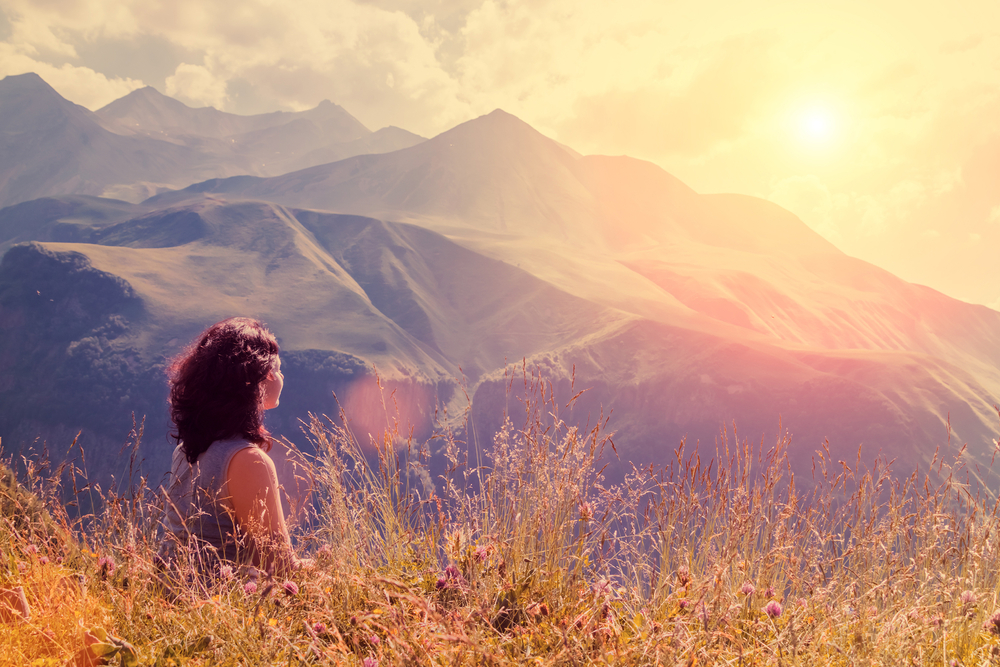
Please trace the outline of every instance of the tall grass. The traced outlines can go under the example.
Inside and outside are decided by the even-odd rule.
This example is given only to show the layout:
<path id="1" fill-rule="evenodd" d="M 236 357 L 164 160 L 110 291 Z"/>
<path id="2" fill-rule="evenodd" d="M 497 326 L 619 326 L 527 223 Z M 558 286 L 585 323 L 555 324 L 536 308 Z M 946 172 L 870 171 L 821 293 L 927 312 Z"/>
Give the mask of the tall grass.
<path id="1" fill-rule="evenodd" d="M 429 443 L 413 443 L 395 427 L 369 442 L 359 442 L 342 421 L 311 416 L 304 429 L 315 453 L 306 472 L 315 490 L 296 543 L 316 563 L 290 579 L 247 582 L 225 568 L 210 582 L 193 577 L 164 581 L 154 564 L 162 509 L 158 495 L 139 474 L 106 491 L 88 483 L 75 466 L 69 478 L 29 462 L 19 483 L 6 471 L 0 480 L 0 589 L 23 587 L 32 615 L 0 621 L 0 664 L 63 665 L 88 642 L 114 664 L 175 665 L 243 664 L 462 665 L 484 664 L 955 665 L 1000 664 L 997 503 L 971 494 L 959 462 L 939 456 L 932 471 L 899 478 L 884 462 L 834 461 L 827 449 L 817 452 L 815 473 L 806 486 L 789 473 L 787 437 L 754 445 L 723 431 L 712 453 L 680 443 L 663 465 L 632 470 L 621 483 L 608 483 L 601 464 L 616 453 L 603 415 L 582 429 L 559 416 L 571 405 L 558 402 L 544 379 L 525 368 L 510 374 L 511 407 L 492 443 L 471 446 L 446 427 Z M 102 510 L 75 518 L 63 499 L 68 487 Z M 433 485 L 426 482 L 430 449 L 447 459 L 448 469 Z"/>

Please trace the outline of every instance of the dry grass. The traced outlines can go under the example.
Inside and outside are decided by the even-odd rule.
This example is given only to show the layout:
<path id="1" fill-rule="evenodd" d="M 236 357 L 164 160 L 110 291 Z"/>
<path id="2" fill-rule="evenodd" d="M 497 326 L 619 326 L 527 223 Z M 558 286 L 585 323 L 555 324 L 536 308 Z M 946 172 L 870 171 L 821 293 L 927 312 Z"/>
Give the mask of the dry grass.
<path id="1" fill-rule="evenodd" d="M 785 437 L 768 447 L 722 438 L 711 460 L 680 445 L 665 466 L 634 471 L 620 484 L 608 485 L 597 467 L 610 446 L 603 422 L 584 432 L 562 422 L 549 385 L 524 369 L 522 398 L 489 448 L 468 447 L 445 429 L 434 443 L 451 464 L 432 491 L 422 482 L 428 452 L 393 431 L 365 447 L 332 421 L 313 417 L 306 429 L 314 447 L 312 515 L 296 539 L 302 553 L 316 558 L 316 568 L 298 572 L 292 581 L 262 581 L 256 590 L 227 571 L 206 585 L 193 578 L 164 589 L 154 567 L 160 506 L 141 476 L 114 492 L 87 486 L 80 470 L 72 469 L 76 496 L 99 502 L 102 512 L 73 520 L 63 501 L 65 475 L 29 467 L 19 485 L 7 474 L 0 486 L 0 588 L 24 587 L 32 612 L 30 620 L 0 623 L 0 664 L 65 665 L 89 631 L 114 664 L 171 665 L 465 665 L 546 664 L 687 665 L 1000 665 L 997 504 L 972 495 L 958 466 L 939 459 L 925 477 L 898 478 L 883 463 L 833 462 L 826 451 L 817 454 L 815 480 L 802 492 L 788 473 Z"/>

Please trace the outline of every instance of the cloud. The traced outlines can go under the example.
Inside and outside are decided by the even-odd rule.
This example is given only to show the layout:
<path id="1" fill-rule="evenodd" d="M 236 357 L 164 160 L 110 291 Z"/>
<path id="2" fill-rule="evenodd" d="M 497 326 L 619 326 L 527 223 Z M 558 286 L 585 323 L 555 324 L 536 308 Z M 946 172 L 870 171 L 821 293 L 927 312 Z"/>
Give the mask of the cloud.
<path id="1" fill-rule="evenodd" d="M 165 85 L 166 94 L 186 102 L 194 106 L 212 106 L 216 108 L 223 108 L 227 100 L 227 80 L 215 76 L 210 70 L 203 66 L 181 63 L 176 69 L 174 74 L 166 78 Z"/>
<path id="2" fill-rule="evenodd" d="M 370 125 L 396 124 L 426 134 L 468 118 L 468 106 L 460 101 L 456 83 L 436 59 L 436 40 L 425 37 L 416 21 L 405 13 L 349 0 L 303 0 L 292 5 L 264 0 L 246 0 L 239 3 L 178 0 L 169 4 L 99 0 L 49 0 L 42 4 L 27 0 L 4 0 L 12 29 L 6 45 L 31 58 L 33 69 L 40 72 L 47 61 L 51 67 L 78 67 L 81 52 L 100 59 L 102 41 L 150 39 L 184 54 L 184 61 L 173 63 L 162 81 L 145 81 L 195 104 L 212 104 L 240 113 L 239 102 L 250 98 L 259 106 L 288 109 L 310 108 L 325 98 L 335 100 Z M 94 95 L 74 98 L 78 91 L 55 85 L 64 95 L 93 108 Z M 249 94 L 237 96 L 230 94 L 230 83 Z"/>
<path id="3" fill-rule="evenodd" d="M 919 237 L 926 240 L 935 240 L 941 238 L 941 233 L 934 229 L 928 229 L 920 232 Z"/>
<path id="4" fill-rule="evenodd" d="M 90 68 L 68 64 L 57 66 L 37 60 L 19 51 L 10 44 L 0 43 L 0 77 L 34 72 L 38 74 L 50 85 L 66 98 L 88 108 L 95 109 L 107 104 L 142 86 L 143 82 L 129 78 L 110 78 Z"/>
<path id="5" fill-rule="evenodd" d="M 1000 205 L 995 205 L 991 210 L 989 216 L 989 221 L 996 223 L 1000 223 Z"/>
<path id="6" fill-rule="evenodd" d="M 976 48 L 983 42 L 983 34 L 974 34 L 963 38 L 955 40 L 950 40 L 942 44 L 940 48 L 941 53 L 947 55 L 951 55 L 965 52 Z"/>
<path id="7" fill-rule="evenodd" d="M 572 144 L 613 146 L 616 151 L 653 159 L 675 154 L 698 157 L 742 138 L 770 92 L 774 69 L 770 60 L 768 41 L 762 35 L 731 40 L 719 46 L 717 51 L 699 63 L 693 72 L 680 72 L 675 76 L 636 82 L 634 88 L 621 88 L 617 79 L 629 79 L 626 73 L 609 73 L 608 89 L 598 93 L 579 96 L 572 105 L 572 117 L 566 120 L 560 129 L 560 137 Z"/>

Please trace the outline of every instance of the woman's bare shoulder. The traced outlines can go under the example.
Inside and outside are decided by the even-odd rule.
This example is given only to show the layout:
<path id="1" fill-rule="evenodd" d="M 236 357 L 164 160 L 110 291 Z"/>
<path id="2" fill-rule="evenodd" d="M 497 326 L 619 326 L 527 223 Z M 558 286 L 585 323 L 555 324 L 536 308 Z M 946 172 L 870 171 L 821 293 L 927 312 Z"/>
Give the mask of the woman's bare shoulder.
<path id="1" fill-rule="evenodd" d="M 249 481 L 255 479 L 272 479 L 275 474 L 275 466 L 272 460 L 264 450 L 256 446 L 252 446 L 241 449 L 233 455 L 229 465 L 228 474 L 229 478 Z"/>

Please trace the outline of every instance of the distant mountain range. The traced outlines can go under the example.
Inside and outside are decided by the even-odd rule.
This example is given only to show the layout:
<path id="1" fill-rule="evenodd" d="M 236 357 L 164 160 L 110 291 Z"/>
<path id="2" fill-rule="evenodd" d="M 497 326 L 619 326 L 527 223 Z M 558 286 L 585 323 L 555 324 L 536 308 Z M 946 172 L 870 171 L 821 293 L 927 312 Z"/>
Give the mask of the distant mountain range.
<path id="1" fill-rule="evenodd" d="M 205 179 L 242 174 L 273 175 L 355 155 L 397 150 L 421 142 L 423 138 L 392 126 L 373 133 L 340 107 L 324 100 L 316 109 L 295 113 L 275 113 L 244 117 L 209 108 L 193 109 L 148 87 L 133 92 L 94 113 L 67 101 L 34 73 L 3 78 L 0 89 L 0 207 L 46 196 L 69 194 L 104 195 L 138 202 L 161 190 L 179 188 Z"/>
<path id="2" fill-rule="evenodd" d="M 387 422 L 372 368 L 376 368 L 390 407 L 420 438 L 429 436 L 436 408 L 460 415 L 471 396 L 472 438 L 488 444 L 516 388 L 503 373 L 508 364 L 541 370 L 563 402 L 579 389 L 588 389 L 562 417 L 583 424 L 609 412 L 620 458 L 607 469 L 615 477 L 635 464 L 663 462 L 683 437 L 713 453 L 719 429 L 735 420 L 741 437 L 772 440 L 780 427 L 791 432 L 793 467 L 808 477 L 812 453 L 827 440 L 838 459 L 884 452 L 904 474 L 928 466 L 938 445 L 968 445 L 963 457 L 978 480 L 1000 489 L 988 467 L 996 444 L 1000 387 L 1000 312 L 948 298 L 845 255 L 775 204 L 740 195 L 700 195 L 653 164 L 625 157 L 581 156 L 499 110 L 426 140 L 392 127 L 372 133 L 339 107 L 327 102 L 310 111 L 244 117 L 185 106 L 148 88 L 134 92 L 93 114 L 62 99 L 36 76 L 0 80 L 0 140 L 16 149 L 0 156 L 0 260 L 0 433 L 5 453 L 21 451 L 36 435 L 62 447 L 82 427 L 91 465 L 108 474 L 122 470 L 116 455 L 135 414 L 147 416 L 145 456 L 152 472 L 167 467 L 164 362 L 206 325 L 235 313 L 261 317 L 279 334 L 287 373 L 282 405 L 268 416 L 272 429 L 302 443 L 297 424 L 309 412 L 335 414 L 334 390 L 362 440 Z M 93 195 L 128 194 L 132 202 Z"/>

